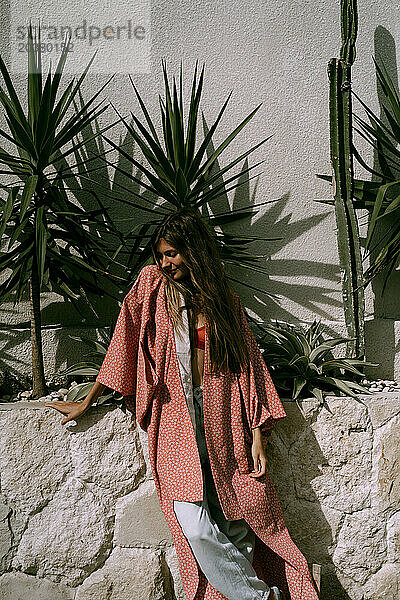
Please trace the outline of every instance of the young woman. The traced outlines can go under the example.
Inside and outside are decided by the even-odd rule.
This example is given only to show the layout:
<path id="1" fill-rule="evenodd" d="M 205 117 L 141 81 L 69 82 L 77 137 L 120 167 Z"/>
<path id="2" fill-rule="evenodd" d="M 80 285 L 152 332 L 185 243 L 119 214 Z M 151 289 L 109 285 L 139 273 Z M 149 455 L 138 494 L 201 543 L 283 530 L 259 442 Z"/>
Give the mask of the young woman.
<path id="1" fill-rule="evenodd" d="M 141 428 L 148 433 L 150 462 L 161 509 L 172 532 L 187 600 L 319 600 L 305 557 L 290 538 L 275 489 L 266 469 L 265 444 L 275 423 L 286 415 L 237 295 L 229 285 L 213 234 L 206 225 L 198 211 L 186 208 L 168 216 L 155 232 L 152 239 L 154 264 L 143 268 L 133 286 L 124 299 L 107 353 L 92 389 L 82 402 L 54 402 L 49 404 L 67 416 L 62 424 L 82 415 L 107 387 L 119 391 Z"/>

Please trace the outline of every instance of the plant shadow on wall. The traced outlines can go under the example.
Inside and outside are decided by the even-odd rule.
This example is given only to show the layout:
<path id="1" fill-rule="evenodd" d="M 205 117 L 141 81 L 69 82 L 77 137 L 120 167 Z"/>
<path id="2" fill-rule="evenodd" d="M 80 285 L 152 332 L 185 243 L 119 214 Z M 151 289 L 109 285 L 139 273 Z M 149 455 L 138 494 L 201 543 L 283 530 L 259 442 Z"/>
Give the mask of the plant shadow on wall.
<path id="1" fill-rule="evenodd" d="M 120 176 L 120 185 L 129 203 L 135 203 L 137 214 L 118 219 L 119 222 L 143 222 L 137 200 L 139 196 L 132 183 L 137 184 L 151 195 L 146 199 L 157 213 L 157 223 L 160 211 L 170 212 L 184 206 L 197 207 L 215 231 L 223 259 L 228 268 L 228 276 L 240 294 L 246 289 L 268 299 L 268 316 L 277 313 L 279 298 L 268 290 L 270 283 L 268 266 L 274 261 L 266 261 L 272 253 L 260 254 L 271 242 L 287 243 L 288 219 L 284 223 L 284 236 L 264 235 L 266 231 L 280 234 L 278 219 L 287 199 L 269 200 L 259 203 L 255 202 L 256 188 L 250 194 L 250 180 L 260 174 L 250 176 L 250 172 L 262 163 L 248 166 L 248 156 L 266 141 L 265 139 L 222 167 L 218 164 L 220 155 L 255 114 L 259 107 L 252 111 L 217 148 L 213 142 L 213 135 L 228 103 L 229 95 L 213 124 L 209 128 L 203 113 L 203 137 L 196 150 L 196 135 L 199 106 L 203 82 L 204 66 L 197 81 L 197 63 L 194 73 L 186 136 L 184 130 L 181 66 L 179 93 L 174 79 L 171 87 L 164 62 L 165 99 L 159 96 L 163 136 L 160 140 L 148 111 L 132 80 L 132 84 L 146 122 L 146 126 L 133 114 L 130 123 L 116 111 L 132 138 L 152 169 L 140 163 L 129 149 L 106 137 L 106 141 L 125 161 L 125 165 L 114 164 L 105 156 L 98 156 L 107 165 L 113 167 Z M 322 393 L 317 385 L 331 393 L 340 391 L 351 394 L 353 389 L 366 390 L 351 386 L 349 372 L 361 379 L 362 375 L 356 368 L 360 363 L 351 364 L 334 362 L 321 368 L 312 388 L 308 388 L 309 373 L 305 375 L 306 387 L 293 374 L 293 400 L 307 389 L 322 401 Z M 148 242 L 150 222 L 146 222 L 138 232 L 129 230 L 125 237 L 139 252 L 131 252 L 126 263 L 129 272 L 135 275 L 138 264 L 152 258 Z M 323 300 L 334 305 L 335 300 L 321 294 L 331 293 L 333 289 L 295 284 L 294 288 L 297 295 L 294 299 L 302 306 L 315 308 L 311 303 Z M 93 347 L 93 341 L 77 337 L 76 341 L 86 341 L 93 353 L 88 364 L 81 363 L 73 365 L 68 370 L 69 375 L 94 376 L 104 353 L 104 345 Z M 321 222 L 326 215 L 317 215 L 295 224 L 290 241 Z M 297 261 L 295 274 L 316 274 L 316 263 Z M 276 211 L 267 211 L 255 224 L 251 222 L 259 207 L 280 202 Z M 337 266 L 323 265 L 323 277 L 333 281 L 338 279 Z M 70 393 L 76 399 L 82 398 L 88 386 L 83 382 L 81 389 Z M 303 356 L 291 358 L 316 366 L 305 350 Z M 224 174 L 244 160 L 239 172 L 224 178 Z M 277 268 L 280 273 L 288 269 L 292 261 L 282 261 Z M 286 297 L 294 296 L 293 287 L 286 283 Z M 228 193 L 234 189 L 233 207 L 229 204 Z M 256 299 L 259 303 L 254 308 L 258 313 L 263 301 Z M 283 313 L 290 322 L 294 316 Z M 325 377 L 327 386 L 321 386 L 321 380 Z M 329 342 L 329 350 L 338 345 Z M 146 178 L 147 182 L 138 176 L 138 172 Z M 132 174 L 134 166 L 137 170 L 136 175 Z M 347 371 L 347 380 L 342 377 Z M 156 203 L 160 197 L 162 204 Z M 287 393 L 289 388 L 282 386 Z"/>
<path id="2" fill-rule="evenodd" d="M 114 258 L 118 257 L 115 267 L 115 273 L 121 277 L 121 284 L 117 295 L 108 297 L 98 293 L 88 294 L 88 299 L 94 309 L 89 311 L 87 302 L 78 302 L 69 320 L 66 315 L 62 315 L 62 326 L 56 332 L 57 345 L 56 350 L 55 367 L 59 368 L 65 361 L 65 346 L 66 336 L 78 341 L 77 335 L 81 335 L 90 342 L 96 342 L 97 336 L 94 330 L 106 328 L 113 322 L 119 311 L 119 304 L 147 257 L 143 258 L 140 249 L 141 244 L 140 237 L 131 239 L 130 234 L 140 232 L 146 236 L 156 217 L 161 219 L 166 212 L 156 206 L 157 197 L 147 190 L 143 190 L 139 182 L 141 174 L 120 152 L 111 175 L 108 170 L 109 154 L 110 150 L 106 150 L 101 138 L 92 138 L 95 129 L 90 126 L 85 134 L 89 141 L 83 146 L 77 159 L 84 165 L 86 160 L 91 159 L 91 169 L 81 168 L 80 175 L 72 176 L 69 189 L 83 207 L 89 209 L 95 200 L 107 206 L 107 219 L 120 234 L 120 239 L 117 244 L 111 237 L 105 239 L 113 249 Z M 119 146 L 131 156 L 134 152 L 135 143 L 130 133 L 126 131 L 125 137 L 120 136 Z M 62 303 L 51 305 L 45 314 L 46 322 L 60 320 Z M 80 334 L 76 330 L 74 338 L 64 329 L 65 325 L 86 331 Z M 86 353 L 83 344 L 75 344 L 79 349 L 82 359 Z M 103 330 L 104 340 L 109 342 L 109 338 Z M 75 319 L 78 310 L 79 322 Z M 97 121 L 94 125 L 99 128 Z"/>
<path id="3" fill-rule="evenodd" d="M 97 276 L 106 274 L 119 292 L 135 279 L 141 267 L 151 259 L 150 231 L 166 214 L 185 206 L 203 209 L 225 193 L 219 178 L 235 167 L 268 139 L 264 139 L 232 160 L 219 171 L 216 160 L 262 106 L 257 106 L 210 155 L 205 154 L 230 98 L 230 92 L 208 134 L 196 145 L 199 105 L 203 85 L 204 65 L 197 81 L 197 62 L 194 74 L 186 134 L 184 130 L 181 65 L 179 93 L 174 79 L 172 88 L 163 63 L 165 98 L 159 97 L 163 134 L 161 142 L 141 97 L 132 83 L 145 119 L 145 127 L 132 112 L 132 124 L 118 114 L 148 166 L 142 164 L 123 147 L 104 135 L 103 131 L 112 127 L 114 123 L 101 130 L 95 118 L 108 107 L 87 108 L 97 99 L 99 92 L 85 105 L 78 91 L 91 63 L 75 85 L 71 82 L 57 104 L 56 97 L 67 53 L 63 52 L 53 80 L 50 71 L 44 83 L 42 75 L 41 44 L 33 45 L 33 35 L 30 29 L 28 72 L 28 116 L 24 115 L 4 62 L 1 68 L 9 96 L 1 97 L 13 137 L 2 131 L 2 136 L 17 146 L 20 159 L 6 152 L 0 156 L 10 172 L 18 178 L 10 187 L 8 198 L 2 202 L 1 232 L 12 249 L 15 241 L 19 242 L 10 255 L 1 253 L 2 266 L 14 269 L 11 275 L 0 289 L 4 297 L 17 289 L 15 301 L 20 301 L 27 282 L 34 288 L 34 315 L 31 319 L 32 345 L 36 356 L 32 359 L 34 396 L 43 395 L 45 389 L 41 335 L 42 325 L 41 292 L 58 293 L 71 302 L 85 321 L 85 313 L 80 312 L 80 303 L 83 299 L 94 315 L 98 317 L 92 297 L 107 296 L 118 299 Z M 239 241 L 232 236 L 220 240 L 223 254 L 235 264 L 245 261 L 261 273 L 255 258 L 247 252 L 247 245 L 256 238 L 241 236 Z M 129 232 L 123 236 L 111 215 L 111 207 L 129 205 Z M 257 163 L 227 178 L 226 183 L 234 190 L 244 182 L 236 180 L 261 164 Z M 211 227 L 242 217 L 229 212 L 223 215 L 214 214 L 209 220 Z M 109 160 L 100 135 L 119 156 L 116 164 Z M 76 111 L 57 135 L 57 129 L 69 107 Z M 112 186 L 108 179 L 107 166 L 112 166 L 115 174 Z M 26 244 L 29 262 L 22 262 Z M 253 214 L 255 209 L 249 205 L 245 214 Z M 122 278 L 114 272 L 119 267 L 124 272 Z M 67 142 L 71 146 L 66 150 L 60 151 Z M 75 159 L 72 167 L 66 157 Z M 12 264 L 14 254 L 19 258 Z M 68 314 L 63 310 L 65 323 Z M 122 191 L 115 195 L 115 187 Z"/>
<path id="4" fill-rule="evenodd" d="M 265 245 L 277 240 L 280 242 L 283 238 L 275 235 L 265 236 L 265 230 L 279 234 L 279 224 L 287 237 L 287 220 L 282 225 L 276 222 L 277 216 L 284 207 L 287 199 L 267 200 L 258 204 L 255 200 L 257 185 L 251 195 L 249 171 L 260 163 L 249 168 L 247 157 L 260 143 L 224 167 L 220 167 L 218 159 L 221 150 L 228 145 L 226 141 L 216 148 L 211 137 L 222 113 L 222 109 L 215 123 L 209 128 L 203 115 L 204 140 L 200 147 L 202 153 L 206 153 L 203 164 L 208 164 L 208 169 L 204 169 L 193 189 L 197 191 L 192 193 L 185 180 L 185 171 L 192 177 L 197 170 L 191 168 L 190 160 L 199 164 L 196 169 L 200 167 L 200 161 L 194 154 L 195 159 L 190 159 L 184 170 L 176 167 L 181 157 L 174 157 L 177 164 L 172 163 L 173 148 L 167 151 L 167 156 L 162 154 L 163 150 L 154 140 L 159 139 L 149 115 L 135 87 L 135 90 L 152 136 L 144 128 L 133 114 L 132 117 L 141 133 L 142 137 L 124 120 L 124 125 L 147 157 L 150 155 L 150 163 L 155 162 L 143 138 L 158 158 L 153 170 L 159 168 L 159 163 L 163 166 L 163 175 L 173 164 L 175 172 L 181 172 L 183 183 L 179 184 L 179 179 L 171 180 L 167 192 L 161 187 L 158 195 L 168 198 L 170 204 L 175 204 L 176 207 L 186 203 L 197 206 L 215 230 L 220 246 L 222 257 L 228 268 L 228 275 L 240 294 L 243 292 L 243 287 L 269 300 L 269 314 L 277 314 L 278 297 L 267 290 L 271 282 L 268 268 L 263 265 L 271 254 L 260 254 Z M 115 166 L 106 158 L 102 159 L 122 175 L 121 190 L 129 197 L 132 189 L 129 184 L 138 182 L 138 175 L 133 175 L 133 169 L 128 167 L 134 165 L 140 170 L 142 168 L 145 175 L 154 184 L 157 181 L 157 185 L 163 182 L 142 167 L 139 167 L 136 159 L 129 152 L 130 148 L 119 146 L 109 139 L 111 145 L 126 161 L 125 167 Z M 286 285 L 287 296 L 296 295 L 295 299 L 302 306 L 311 307 L 311 303 L 322 299 L 321 294 L 332 293 L 331 287 L 295 286 Z M 89 365 L 82 362 L 67 369 L 69 375 L 94 375 L 92 370 L 101 364 L 101 356 L 104 354 L 104 346 L 101 347 L 100 356 L 98 351 L 100 347 L 93 348 L 93 340 L 76 337 L 76 341 L 86 342 L 94 354 L 89 353 Z M 289 236 L 290 241 L 324 220 L 324 215 L 318 215 L 295 224 L 293 235 Z M 281 202 L 276 211 L 269 211 L 254 224 L 250 223 L 259 205 Z M 174 104 L 169 108 L 171 122 L 182 119 L 174 80 Z M 202 76 L 196 93 L 195 76 L 192 93 L 192 108 L 188 120 L 193 131 L 197 119 L 192 113 L 194 98 L 200 97 Z M 296 265 L 298 275 L 304 267 L 304 273 L 315 275 L 317 263 L 299 261 Z M 325 279 L 338 280 L 336 265 L 322 265 Z M 222 176 L 243 157 L 245 160 L 239 173 L 229 177 L 226 182 Z M 128 238 L 140 241 L 144 246 L 147 235 L 148 224 L 145 225 L 140 234 L 133 232 Z M 140 215 L 123 217 L 117 221 L 130 223 L 134 219 L 143 222 Z M 147 200 L 154 205 L 158 197 L 153 189 L 146 190 L 152 194 Z M 229 138 L 231 141 L 249 119 L 248 116 Z M 75 392 L 72 394 L 76 400 L 82 397 L 88 386 L 84 383 L 78 397 Z M 165 67 L 164 68 L 166 98 L 168 99 L 169 89 Z M 228 192 L 235 189 L 232 208 L 228 199 Z M 280 270 L 293 261 L 285 261 L 276 268 Z M 146 245 L 142 253 L 146 259 L 150 253 Z M 176 186 L 176 196 L 171 196 L 170 190 Z M 168 130 L 164 116 L 164 136 Z M 327 296 L 325 300 L 332 304 L 336 302 Z M 256 246 L 257 255 L 249 249 Z M 284 313 L 285 316 L 292 320 L 294 316 Z M 182 124 L 177 136 L 182 136 Z M 161 209 L 167 204 L 155 205 Z M 253 308 L 259 311 L 261 303 Z M 137 192 L 133 191 L 133 198 L 136 199 Z M 165 144 L 168 150 L 168 137 Z M 191 152 L 194 152 L 194 139 Z"/>
<path id="5" fill-rule="evenodd" d="M 266 268 L 262 267 L 262 280 L 259 274 L 255 277 L 254 268 L 244 263 L 231 270 L 231 278 L 239 294 L 245 289 L 253 293 L 250 299 L 246 298 L 246 304 L 253 312 L 264 317 L 262 323 L 247 315 L 279 393 L 282 397 L 294 400 L 314 396 L 326 409 L 325 396 L 343 394 L 357 398 L 357 394 L 369 392 L 360 382 L 365 376 L 360 370 L 377 364 L 333 355 L 345 353 L 339 347 L 349 342 L 350 338 L 336 336 L 336 332 L 328 326 L 315 320 L 307 329 L 301 327 L 297 318 L 281 307 L 279 300 L 283 296 L 327 319 L 331 316 L 316 305 L 320 303 L 341 307 L 343 303 L 328 296 L 333 292 L 332 287 L 312 286 L 278 282 L 270 279 L 270 275 L 314 276 L 319 275 L 330 281 L 340 281 L 338 265 L 302 261 L 273 259 L 267 261 Z M 268 241 L 267 247 L 278 246 L 277 251 L 321 222 L 326 215 L 317 215 L 292 223 L 292 231 L 289 227 L 291 214 L 280 222 L 279 217 L 284 210 L 288 195 L 277 200 L 253 225 L 251 213 L 239 222 L 249 239 L 253 234 L 257 239 L 257 251 L 263 250 L 258 235 L 265 230 L 277 233 L 276 241 Z M 242 201 L 246 207 L 254 198 L 255 191 L 251 195 L 248 177 L 244 175 L 244 185 L 237 189 L 233 200 L 232 211 L 239 210 Z M 237 235 L 235 224 L 220 225 L 225 237 Z M 271 315 L 279 315 L 280 323 L 266 325 L 271 319 Z M 224 195 L 225 209 L 229 208 L 228 197 Z M 261 258 L 271 258 L 270 254 L 256 254 Z"/>
<path id="6" fill-rule="evenodd" d="M 334 292 L 334 286 L 329 284 L 338 282 L 340 277 L 338 266 L 334 264 L 292 259 L 277 259 L 272 256 L 321 223 L 329 213 L 317 215 L 291 222 L 292 214 L 281 216 L 285 209 L 290 196 L 289 191 L 280 198 L 263 202 L 266 207 L 265 212 L 252 223 L 254 212 L 243 209 L 250 206 L 257 207 L 256 196 L 259 179 L 251 192 L 246 162 L 243 166 L 243 173 L 240 179 L 240 186 L 235 190 L 231 207 L 226 191 L 215 204 L 210 204 L 210 213 L 232 213 L 242 211 L 240 221 L 220 222 L 222 240 L 235 240 L 240 252 L 240 236 L 246 240 L 255 239 L 249 245 L 258 261 L 257 269 L 250 261 L 238 260 L 233 263 L 229 256 L 224 257 L 228 273 L 237 291 L 244 299 L 248 308 L 255 313 L 264 321 L 268 321 L 272 315 L 279 320 L 298 323 L 297 316 L 283 308 L 279 299 L 286 298 L 319 316 L 329 319 L 330 314 L 318 305 L 341 307 L 341 302 L 329 296 Z M 307 276 L 316 277 L 327 280 L 329 285 L 323 286 L 308 285 L 297 281 Z M 295 282 L 274 281 L 273 276 L 294 277 Z M 211 142 L 207 153 L 211 154 L 214 150 Z M 205 136 L 208 130 L 207 124 L 203 122 Z M 222 178 L 215 185 L 222 183 Z"/>
<path id="7" fill-rule="evenodd" d="M 267 255 L 250 253 L 250 245 L 281 239 L 265 235 L 263 230 L 273 231 L 277 223 L 267 225 L 268 213 L 259 219 L 257 226 L 264 235 L 256 234 L 251 221 L 259 206 L 274 202 L 270 200 L 259 203 L 250 202 L 250 171 L 258 167 L 262 161 L 249 167 L 247 158 L 269 138 L 262 140 L 221 168 L 218 158 L 259 110 L 260 104 L 215 149 L 213 136 L 230 98 L 230 93 L 210 129 L 203 116 L 204 139 L 196 146 L 199 107 L 203 84 L 204 66 L 197 80 L 197 62 L 194 75 L 185 137 L 184 127 L 181 66 L 179 93 L 174 78 L 171 86 L 163 63 L 165 98 L 159 97 L 163 136 L 160 141 L 152 120 L 133 82 L 132 85 L 145 118 L 146 126 L 132 113 L 131 123 L 118 114 L 127 131 L 124 141 L 117 144 L 103 133 L 95 118 L 107 107 L 88 109 L 79 90 L 87 69 L 74 88 L 71 82 L 57 105 L 56 96 L 66 54 L 61 57 L 61 66 L 51 82 L 50 72 L 43 88 L 39 45 L 34 52 L 31 33 L 30 60 L 36 68 L 28 77 L 28 120 L 24 115 L 4 64 L 2 70 L 10 98 L 1 97 L 15 139 L 3 134 L 8 141 L 13 141 L 21 153 L 22 140 L 27 147 L 19 160 L 5 152 L 2 160 L 25 185 L 20 196 L 20 185 L 11 186 L 7 201 L 3 202 L 2 230 L 9 239 L 9 247 L 20 235 L 19 244 L 12 252 L 19 253 L 12 276 L 3 287 L 8 294 L 17 286 L 17 301 L 27 280 L 36 282 L 36 348 L 41 352 L 42 315 L 51 321 L 51 311 L 59 307 L 65 315 L 63 325 L 67 325 L 68 314 L 60 303 L 41 312 L 40 305 L 41 285 L 47 286 L 47 291 L 60 293 L 74 305 L 84 321 L 88 312 L 80 312 L 80 301 L 84 300 L 89 310 L 98 318 L 95 303 L 102 308 L 104 294 L 118 301 L 119 297 L 96 279 L 97 274 L 111 275 L 108 268 L 113 267 L 112 280 L 117 292 L 134 280 L 139 270 L 152 257 L 149 241 L 151 228 L 170 212 L 185 206 L 197 207 L 215 230 L 223 258 L 230 269 L 229 277 L 240 286 L 240 271 L 263 278 L 258 288 L 246 280 L 246 287 L 275 300 L 274 296 L 266 289 L 269 273 L 262 262 Z M 70 105 L 76 112 L 57 136 L 55 131 Z M 151 171 L 133 156 L 133 142 L 149 164 Z M 113 207 L 120 215 L 125 205 L 132 214 L 116 219 L 112 213 Z M 28 264 L 21 260 L 21 244 L 30 254 Z M 322 221 L 323 215 L 305 221 L 307 228 Z M 1 257 L 3 266 L 9 266 L 13 257 L 4 253 Z M 235 189 L 234 206 L 230 208 L 227 193 Z M 240 172 L 222 177 L 242 161 Z M 117 163 L 109 161 L 108 154 L 113 150 L 117 151 Z M 43 380 L 43 365 L 36 360 L 32 362 L 40 371 Z M 114 180 L 109 181 L 108 166 L 114 168 Z M 60 152 L 66 142 L 71 144 L 70 149 Z M 101 134 L 112 149 L 106 150 Z M 71 156 L 75 159 L 72 167 L 66 159 Z M 83 257 L 78 257 L 71 250 L 81 251 Z M 57 142 L 49 149 L 52 135 Z M 96 263 L 101 250 L 102 263 Z M 119 230 L 123 221 L 126 232 Z M 15 113 L 21 122 L 15 124 Z M 316 290 L 313 286 L 311 292 L 315 298 Z M 305 295 L 301 286 L 301 299 Z M 99 92 L 89 102 L 94 102 Z"/>

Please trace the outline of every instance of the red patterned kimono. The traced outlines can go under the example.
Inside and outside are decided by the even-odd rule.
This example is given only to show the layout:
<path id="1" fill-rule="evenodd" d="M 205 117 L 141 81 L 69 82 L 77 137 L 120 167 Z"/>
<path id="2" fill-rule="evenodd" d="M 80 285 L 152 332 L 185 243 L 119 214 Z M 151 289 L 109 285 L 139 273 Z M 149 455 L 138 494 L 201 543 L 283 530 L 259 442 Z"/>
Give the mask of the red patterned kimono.
<path id="1" fill-rule="evenodd" d="M 157 265 L 150 265 L 143 268 L 133 286 L 124 299 L 110 344 L 96 381 L 121 393 L 140 426 L 148 434 L 150 462 L 161 509 L 170 528 L 174 541 L 187 600 L 223 600 L 224 596 L 213 588 L 198 566 L 173 510 L 173 500 L 198 501 L 203 499 L 203 486 L 201 465 L 187 400 L 192 382 L 183 376 L 178 359 L 175 328 L 167 312 L 164 277 Z M 217 492 L 226 519 L 232 520 L 244 518 L 257 535 L 252 564 L 259 578 L 284 590 L 287 600 L 319 600 L 305 558 L 289 535 L 276 491 L 268 473 L 258 478 L 248 476 L 254 466 L 251 453 L 252 439 L 251 429 L 260 426 L 264 436 L 268 436 L 275 422 L 286 414 L 240 303 L 239 296 L 235 295 L 241 314 L 242 331 L 237 334 L 245 337 L 250 351 L 250 367 L 239 374 L 209 375 L 209 345 L 206 325 L 203 388 L 203 403 L 206 441 Z M 183 338 L 186 342 L 186 353 L 191 353 L 187 329 Z M 182 355 L 182 343 L 179 348 Z"/>

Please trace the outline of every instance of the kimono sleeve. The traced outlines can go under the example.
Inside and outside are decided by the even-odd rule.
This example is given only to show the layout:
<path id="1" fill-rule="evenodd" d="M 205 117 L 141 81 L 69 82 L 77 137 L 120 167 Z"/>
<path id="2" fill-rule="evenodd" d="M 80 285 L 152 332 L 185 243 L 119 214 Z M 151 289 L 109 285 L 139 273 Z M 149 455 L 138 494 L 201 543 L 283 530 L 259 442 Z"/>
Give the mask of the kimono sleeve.
<path id="1" fill-rule="evenodd" d="M 249 365 L 247 370 L 241 372 L 239 376 L 239 385 L 243 396 L 248 422 L 250 429 L 254 429 L 260 427 L 264 439 L 268 439 L 277 420 L 281 419 L 287 416 L 278 394 L 253 333 L 248 323 L 242 306 L 239 297 L 236 295 L 240 317 L 241 333 L 243 335 L 249 351 Z"/>
<path id="2" fill-rule="evenodd" d="M 125 397 L 129 397 L 130 404 L 134 400 L 136 393 L 137 357 L 141 323 L 142 303 L 140 299 L 140 274 L 133 286 L 123 300 L 110 343 L 98 375 L 96 381 L 110 388 L 119 392 Z"/>

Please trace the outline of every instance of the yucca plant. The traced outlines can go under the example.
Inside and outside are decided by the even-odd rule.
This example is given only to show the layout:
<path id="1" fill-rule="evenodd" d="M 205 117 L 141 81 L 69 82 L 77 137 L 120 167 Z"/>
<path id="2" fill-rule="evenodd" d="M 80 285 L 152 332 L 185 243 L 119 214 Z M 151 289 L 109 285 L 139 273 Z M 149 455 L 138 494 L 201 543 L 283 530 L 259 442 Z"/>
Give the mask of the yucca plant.
<path id="1" fill-rule="evenodd" d="M 87 291 L 102 288 L 97 279 L 98 275 L 114 280 L 108 270 L 111 260 L 101 234 L 113 232 L 113 228 L 106 222 L 102 205 L 87 212 L 70 200 L 66 192 L 73 164 L 66 168 L 66 160 L 88 141 L 77 137 L 108 108 L 96 100 L 110 79 L 80 109 L 70 112 L 94 57 L 76 82 L 74 78 L 64 89 L 60 90 L 60 81 L 69 51 L 70 40 L 66 41 L 54 73 L 49 69 L 47 77 L 43 78 L 40 33 L 34 34 L 30 25 L 28 40 L 27 112 L 25 113 L 4 61 L 0 56 L 0 71 L 6 88 L 0 88 L 0 100 L 9 131 L 0 130 L 0 135 L 5 142 L 13 146 L 13 150 L 0 149 L 0 163 L 3 167 L 2 174 L 9 176 L 10 183 L 1 186 L 8 194 L 7 200 L 1 199 L 0 239 L 2 243 L 0 257 L 0 270 L 8 274 L 0 287 L 0 299 L 5 299 L 14 292 L 14 305 L 19 302 L 24 291 L 29 291 L 31 328 L 33 396 L 38 397 L 46 394 L 42 352 L 40 298 L 42 289 L 56 292 L 73 301 L 86 296 Z M 94 138 L 114 124 L 92 134 Z"/>
<path id="2" fill-rule="evenodd" d="M 374 169 L 365 162 L 358 151 L 354 149 L 355 155 L 361 165 L 376 177 L 374 182 L 358 180 L 355 183 L 355 208 L 368 208 L 371 212 L 366 242 L 366 248 L 370 250 L 374 247 L 377 251 L 377 255 L 365 273 L 366 284 L 370 282 L 378 273 L 385 272 L 385 277 L 382 289 L 383 294 L 389 277 L 396 267 L 400 256 L 400 104 L 400 95 L 384 64 L 380 67 L 374 58 L 379 85 L 383 94 L 383 117 L 379 118 L 362 100 L 357 94 L 353 93 L 364 108 L 368 118 L 368 122 L 355 114 L 354 118 L 359 127 L 355 130 L 374 148 L 379 170 Z M 377 222 L 390 215 L 390 228 L 378 241 L 374 238 Z"/>
<path id="3" fill-rule="evenodd" d="M 370 393 L 366 388 L 353 380 L 364 376 L 359 369 L 365 366 L 378 366 L 361 360 L 348 358 L 335 358 L 332 354 L 332 349 L 339 345 L 347 342 L 348 338 L 339 337 L 323 340 L 323 324 L 314 320 L 305 332 L 301 327 L 275 321 L 275 325 L 258 325 L 259 331 L 257 337 L 263 357 L 270 370 L 275 386 L 284 395 L 289 395 L 294 400 L 312 395 L 323 405 L 325 395 L 348 395 L 356 398 L 356 393 Z"/>
<path id="4" fill-rule="evenodd" d="M 213 136 L 226 108 L 232 92 L 228 96 L 214 122 L 198 143 L 197 133 L 199 109 L 204 79 L 204 64 L 199 76 L 196 61 L 191 90 L 191 98 L 185 127 L 183 95 L 183 72 L 181 64 L 180 72 L 179 93 L 174 76 L 172 87 L 168 80 L 166 65 L 163 60 L 162 65 L 164 82 L 165 98 L 159 97 L 162 127 L 162 135 L 158 133 L 151 117 L 132 79 L 130 79 L 145 120 L 144 125 L 135 114 L 131 112 L 131 123 L 121 116 L 121 120 L 132 137 L 146 162 L 146 166 L 105 135 L 106 141 L 137 169 L 138 175 L 114 165 L 105 158 L 106 162 L 118 170 L 126 179 L 126 195 L 143 200 L 143 196 L 132 190 L 132 182 L 138 184 L 146 191 L 148 205 L 158 209 L 152 224 L 146 224 L 146 231 L 157 225 L 165 215 L 184 206 L 191 206 L 203 211 L 203 215 L 212 227 L 221 227 L 227 223 L 232 223 L 255 213 L 259 206 L 267 204 L 271 200 L 243 207 L 237 210 L 218 213 L 214 205 L 210 218 L 206 213 L 212 203 L 255 176 L 249 177 L 249 172 L 259 166 L 263 160 L 249 167 L 243 166 L 238 172 L 224 180 L 223 176 L 266 142 L 269 137 L 262 140 L 220 169 L 218 161 L 222 153 L 256 114 L 261 105 L 257 106 L 230 134 L 223 142 L 213 149 Z M 226 262 L 250 268 L 261 273 L 265 271 L 256 263 L 262 256 L 251 255 L 247 247 L 251 242 L 277 239 L 273 237 L 256 236 L 245 233 L 226 234 L 216 229 L 222 256 Z M 151 234 L 142 230 L 127 237 L 144 243 Z M 152 256 L 149 244 L 143 244 L 143 260 Z M 132 251 L 130 259 L 135 258 Z"/>
<path id="5" fill-rule="evenodd" d="M 374 182 L 360 179 L 353 179 L 353 208 L 358 209 L 368 209 L 370 213 L 370 218 L 365 246 L 370 252 L 374 249 L 377 255 L 363 274 L 363 287 L 367 286 L 379 273 L 386 273 L 380 295 L 383 295 L 388 279 L 398 264 L 400 252 L 400 95 L 384 64 L 380 67 L 374 58 L 378 80 L 383 94 L 383 111 L 386 122 L 375 113 L 353 90 L 352 93 L 364 108 L 368 118 L 368 122 L 357 115 L 353 113 L 353 119 L 358 126 L 352 128 L 373 147 L 379 170 L 372 168 L 367 163 L 352 142 L 352 152 L 357 161 L 376 178 Z M 390 218 L 389 230 L 377 240 L 375 236 L 377 223 L 386 217 Z M 332 181 L 331 176 L 319 175 L 319 177 L 328 181 Z M 328 199 L 323 201 L 333 205 L 333 200 Z"/>

